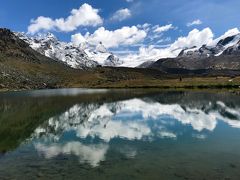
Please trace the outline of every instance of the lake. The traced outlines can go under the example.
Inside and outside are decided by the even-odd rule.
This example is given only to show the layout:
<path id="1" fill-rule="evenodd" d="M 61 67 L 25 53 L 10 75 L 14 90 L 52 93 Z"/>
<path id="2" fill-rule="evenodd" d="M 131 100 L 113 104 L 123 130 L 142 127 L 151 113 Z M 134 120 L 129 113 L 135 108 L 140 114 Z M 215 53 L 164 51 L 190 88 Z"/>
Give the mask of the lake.
<path id="1" fill-rule="evenodd" d="M 230 92 L 212 91 L 208 92 L 202 91 L 176 91 L 138 90 L 118 90 L 61 89 L 57 90 L 46 90 L 0 93 L 0 179 L 112 179 L 116 180 L 137 179 L 240 179 L 240 96 Z"/>

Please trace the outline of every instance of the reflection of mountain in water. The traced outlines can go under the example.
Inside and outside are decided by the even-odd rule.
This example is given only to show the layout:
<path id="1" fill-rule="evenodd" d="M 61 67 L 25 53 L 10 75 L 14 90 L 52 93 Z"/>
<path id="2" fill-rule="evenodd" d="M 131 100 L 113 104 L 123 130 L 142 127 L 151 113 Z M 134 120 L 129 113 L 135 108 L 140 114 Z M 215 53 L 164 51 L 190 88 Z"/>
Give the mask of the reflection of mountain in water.
<path id="1" fill-rule="evenodd" d="M 196 138 L 203 139 L 207 137 L 203 134 L 203 130 L 214 131 L 219 120 L 235 128 L 240 128 L 240 110 L 238 105 L 227 106 L 223 101 L 208 101 L 204 98 L 203 102 L 199 101 L 185 101 L 182 103 L 174 103 L 168 104 L 159 102 L 157 97 L 153 98 L 134 99 L 110 103 L 105 103 L 101 104 L 93 103 L 88 104 L 84 103 L 75 105 L 63 114 L 53 117 L 37 128 L 32 136 L 33 139 L 44 139 L 44 141 L 35 143 L 36 149 L 48 158 L 54 157 L 60 154 L 72 154 L 78 156 L 81 162 L 87 162 L 93 166 L 95 166 L 101 161 L 105 159 L 105 155 L 108 149 L 108 143 L 116 138 L 127 140 L 153 140 L 157 138 L 171 138 L 175 139 L 182 135 L 181 128 L 176 128 L 176 124 L 183 126 L 192 127 L 192 136 Z M 78 141 L 74 141 L 62 143 L 60 139 L 66 132 L 73 132 Z M 88 138 L 100 141 L 100 144 L 96 143 L 84 144 L 79 142 Z"/>
<path id="2" fill-rule="evenodd" d="M 148 121 L 158 122 L 156 121 L 164 122 L 161 124 L 165 124 L 172 120 L 176 120 L 184 125 L 191 125 L 194 130 L 201 131 L 205 129 L 211 131 L 215 129 L 218 121 L 223 121 L 233 127 L 240 128 L 240 110 L 238 107 L 234 108 L 230 108 L 220 101 L 214 103 L 210 102 L 200 108 L 196 107 L 177 104 L 163 104 L 149 100 L 145 101 L 141 99 L 131 99 L 133 100 L 122 101 L 115 103 L 108 103 L 100 105 L 98 104 L 77 104 L 64 113 L 58 116 L 50 118 L 47 122 L 36 129 L 34 137 L 38 137 L 44 135 L 51 136 L 56 139 L 61 133 L 74 130 L 79 138 L 85 138 L 89 136 L 93 138 L 97 137 L 107 142 L 114 138 L 118 137 L 130 140 L 137 139 L 139 140 L 147 136 L 154 136 Z"/>

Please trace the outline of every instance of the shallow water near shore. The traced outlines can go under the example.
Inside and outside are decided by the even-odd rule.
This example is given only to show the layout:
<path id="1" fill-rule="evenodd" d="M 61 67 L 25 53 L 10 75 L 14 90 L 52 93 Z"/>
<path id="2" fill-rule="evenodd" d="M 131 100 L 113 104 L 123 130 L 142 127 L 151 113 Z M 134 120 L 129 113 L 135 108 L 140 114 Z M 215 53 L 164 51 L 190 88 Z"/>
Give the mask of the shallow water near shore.
<path id="1" fill-rule="evenodd" d="M 63 89 L 59 90 L 46 90 L 0 93 L 0 179 L 240 179 L 240 96 L 225 92 L 157 91 L 149 91 L 141 89 L 129 90 L 110 90 L 70 89 Z"/>

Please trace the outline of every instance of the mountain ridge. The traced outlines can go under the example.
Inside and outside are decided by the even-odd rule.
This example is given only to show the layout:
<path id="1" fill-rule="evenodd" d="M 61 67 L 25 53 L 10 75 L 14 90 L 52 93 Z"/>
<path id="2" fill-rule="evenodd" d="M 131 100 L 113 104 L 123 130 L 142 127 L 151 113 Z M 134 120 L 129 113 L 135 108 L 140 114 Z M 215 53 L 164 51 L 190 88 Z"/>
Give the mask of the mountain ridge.
<path id="1" fill-rule="evenodd" d="M 190 57 L 197 56 L 198 58 L 202 58 L 213 56 L 219 56 L 223 54 L 227 54 L 225 52 L 228 48 L 232 48 L 236 46 L 239 47 L 240 37 L 240 33 L 236 33 L 238 34 L 228 36 L 219 40 L 215 45 L 215 43 L 208 45 L 209 44 L 204 44 L 199 48 L 196 47 L 188 48 L 183 49 L 178 56 L 179 57 Z"/>
<path id="2" fill-rule="evenodd" d="M 78 69 L 84 69 L 97 67 L 99 65 L 104 66 L 108 66 L 110 65 L 114 67 L 119 65 L 122 63 L 117 56 L 107 50 L 101 42 L 94 47 L 92 47 L 86 43 L 75 45 L 72 43 L 63 42 L 58 40 L 52 33 L 48 33 L 43 35 L 35 36 L 29 36 L 24 33 L 16 33 L 14 34 L 23 40 L 30 45 L 30 47 L 42 54 L 48 57 L 57 61 L 61 61 L 73 68 Z"/>
<path id="3" fill-rule="evenodd" d="M 217 70 L 215 71 L 224 70 L 229 70 L 236 71 L 240 70 L 240 33 L 225 37 L 221 39 L 213 45 L 203 45 L 199 48 L 195 46 L 190 48 L 186 48 L 181 51 L 177 57 L 173 58 L 164 58 L 160 59 L 153 63 L 148 63 L 150 64 L 144 68 L 150 68 L 157 69 L 171 73 L 177 73 L 190 71 L 205 70 Z"/>

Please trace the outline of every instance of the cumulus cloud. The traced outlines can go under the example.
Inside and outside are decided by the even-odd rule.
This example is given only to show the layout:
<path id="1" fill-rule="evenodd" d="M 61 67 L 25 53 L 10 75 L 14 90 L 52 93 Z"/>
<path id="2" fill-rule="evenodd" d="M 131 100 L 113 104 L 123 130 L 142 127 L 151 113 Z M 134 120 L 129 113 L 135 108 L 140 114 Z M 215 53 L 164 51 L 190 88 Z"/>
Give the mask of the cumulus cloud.
<path id="1" fill-rule="evenodd" d="M 200 47 L 201 46 L 205 44 L 208 44 L 212 42 L 213 40 L 214 35 L 211 29 L 210 28 L 206 28 L 201 31 L 200 31 L 197 29 L 195 29 L 189 32 L 188 36 L 184 37 L 180 37 L 170 46 L 171 50 L 174 50 L 186 48 L 190 48 L 194 46 Z"/>
<path id="2" fill-rule="evenodd" d="M 186 24 L 188 25 L 186 26 L 190 27 L 195 25 L 199 25 L 203 23 L 202 22 L 200 19 L 197 19 L 195 20 Z"/>
<path id="3" fill-rule="evenodd" d="M 113 21 L 122 21 L 130 17 L 132 16 L 130 15 L 132 15 L 130 10 L 127 8 L 123 8 L 125 9 L 120 9 L 114 13 L 112 17 L 110 19 Z"/>
<path id="4" fill-rule="evenodd" d="M 78 45 L 86 42 L 86 40 L 84 36 L 80 33 L 76 33 L 78 34 L 75 34 L 71 36 L 71 40 L 73 44 Z"/>
<path id="5" fill-rule="evenodd" d="M 39 31 L 40 30 L 49 30 L 53 29 L 55 23 L 54 22 L 51 18 L 47 17 L 39 16 L 41 17 L 39 17 L 35 20 L 31 20 L 31 24 L 28 28 L 28 32 L 32 34 L 33 34 Z"/>
<path id="6" fill-rule="evenodd" d="M 167 24 L 169 25 L 162 26 L 158 26 L 154 27 L 154 32 L 160 33 L 165 32 L 169 30 L 174 28 L 175 27 L 171 24 Z"/>
<path id="7" fill-rule="evenodd" d="M 72 42 L 76 45 L 77 45 L 85 41 L 86 41 L 91 44 L 95 45 L 99 43 L 100 42 L 102 42 L 106 48 L 109 48 L 118 47 L 121 45 L 130 45 L 135 44 L 142 41 L 148 35 L 145 31 L 140 29 L 135 26 L 129 27 L 127 26 L 113 31 L 107 30 L 103 27 L 98 28 L 93 34 L 87 33 L 83 36 L 83 35 L 79 33 L 71 36 Z"/>
<path id="8" fill-rule="evenodd" d="M 147 47 L 140 47 L 137 53 L 131 53 L 127 55 L 124 55 L 120 57 L 123 61 L 124 62 L 122 66 L 131 67 L 135 67 L 145 62 L 150 61 L 159 60 L 157 59 L 168 57 L 174 57 L 169 49 L 170 48 L 156 48 L 155 46 L 151 45 Z"/>
<path id="9" fill-rule="evenodd" d="M 41 16 L 36 19 L 31 20 L 31 23 L 28 28 L 28 33 L 29 33 L 33 34 L 42 30 L 56 30 L 65 32 L 69 32 L 77 29 L 78 27 L 83 26 L 95 26 L 99 25 L 103 23 L 103 19 L 98 15 L 99 11 L 98 9 L 94 9 L 91 5 L 85 3 L 77 9 L 73 9 L 71 12 L 71 15 L 66 18 L 67 19 L 61 18 L 57 19 L 53 19 L 49 17 L 45 17 Z"/>

